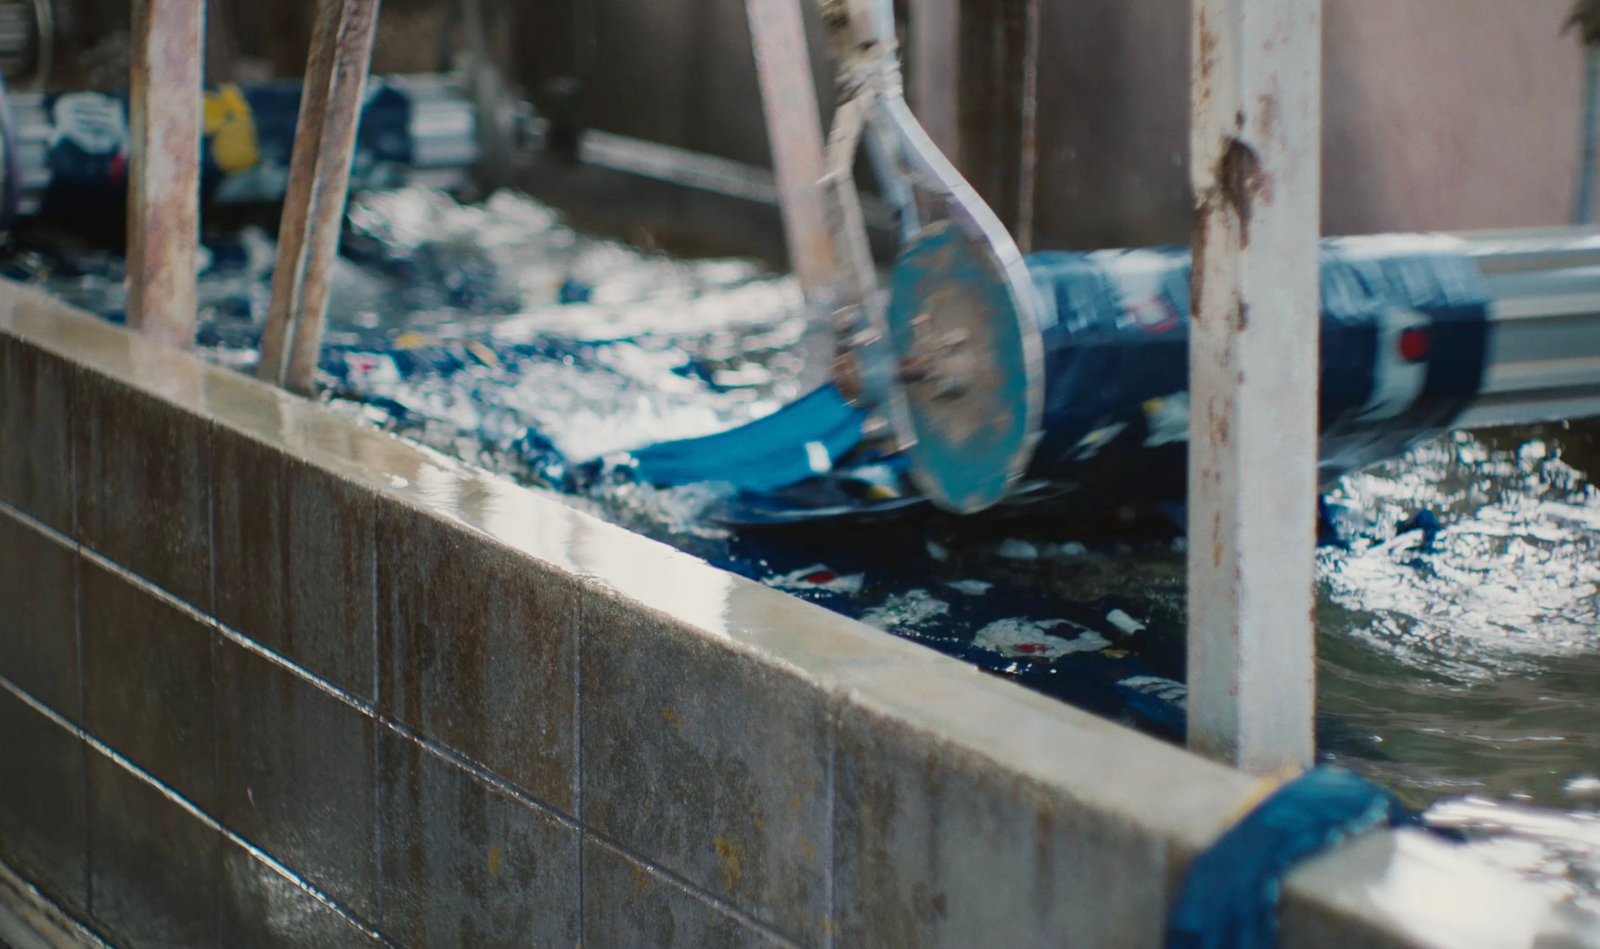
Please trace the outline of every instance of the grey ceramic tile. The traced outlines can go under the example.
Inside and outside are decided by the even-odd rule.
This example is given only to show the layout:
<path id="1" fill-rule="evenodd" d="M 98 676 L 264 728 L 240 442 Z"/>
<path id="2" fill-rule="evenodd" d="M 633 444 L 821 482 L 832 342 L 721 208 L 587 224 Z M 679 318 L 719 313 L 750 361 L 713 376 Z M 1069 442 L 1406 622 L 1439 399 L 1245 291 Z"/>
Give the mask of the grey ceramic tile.
<path id="1" fill-rule="evenodd" d="M 93 925 L 121 949 L 209 949 L 218 945 L 218 906 L 222 835 L 169 797 L 102 754 L 92 752 L 88 757 L 91 836 L 90 908 Z"/>
<path id="2" fill-rule="evenodd" d="M 756 929 L 693 894 L 669 878 L 651 871 L 622 852 L 587 837 L 584 842 L 584 948 L 595 949 L 778 949 L 791 945 Z"/>
<path id="3" fill-rule="evenodd" d="M 756 661 L 656 613 L 625 606 L 606 591 L 585 594 L 583 657 L 583 804 L 585 825 L 746 911 L 791 937 L 817 943 L 824 928 L 829 839 L 828 810 L 829 750 L 825 698 L 797 676 Z"/>
<path id="4" fill-rule="evenodd" d="M 382 946 L 382 942 L 363 923 L 314 896 L 302 883 L 290 879 L 243 847 L 225 839 L 220 900 L 221 945 L 233 949 L 359 949 Z"/>
<path id="5" fill-rule="evenodd" d="M 79 720 L 76 552 L 71 548 L 0 510 L 0 618 L 0 674 L 43 703 L 73 721 Z"/>
<path id="6" fill-rule="evenodd" d="M 363 918 L 376 918 L 375 722 L 365 714 L 277 664 L 224 638 L 217 653 L 220 687 L 220 774 L 223 788 L 222 823 Z"/>
<path id="7" fill-rule="evenodd" d="M 85 688 L 84 720 L 88 731 L 209 813 L 217 813 L 213 668 L 213 628 L 87 558 L 80 560 Z"/>
<path id="8" fill-rule="evenodd" d="M 1116 817 L 1097 814 L 1062 790 L 1030 782 L 971 750 L 954 747 L 925 732 L 852 708 L 844 709 L 838 733 L 835 811 L 835 946 L 880 949 L 934 949 L 988 945 L 997 933 L 1005 933 L 1008 946 L 1058 946 L 1066 935 L 1081 945 L 1159 945 L 1170 887 L 1175 880 L 1172 857 L 1157 835 Z"/>
<path id="9" fill-rule="evenodd" d="M 64 361 L 0 331 L 0 445 L 7 446 L 0 454 L 0 499 L 70 536 L 74 532 L 71 451 L 70 389 L 73 369 Z"/>
<path id="10" fill-rule="evenodd" d="M 381 738 L 383 932 L 398 944 L 417 949 L 434 946 L 573 946 L 578 940 L 579 891 L 578 830 L 484 782 L 480 777 L 426 750 L 413 741 L 386 729 Z"/>
<path id="11" fill-rule="evenodd" d="M 75 386 L 74 413 L 78 421 L 74 431 L 79 537 L 85 545 L 205 612 L 210 610 L 209 422 L 201 416 L 181 410 L 164 401 L 84 371 Z"/>
<path id="12" fill-rule="evenodd" d="M 375 575 L 373 545 L 376 497 L 369 491 L 220 425 L 213 430 L 213 482 L 215 489 L 216 618 L 313 673 L 371 702 L 375 697 Z"/>
<path id="13" fill-rule="evenodd" d="M 576 580 L 500 546 L 463 527 L 396 504 L 384 506 L 379 518 L 380 704 L 389 715 L 488 768 L 532 796 L 569 814 L 574 811 L 576 667 L 579 594 Z"/>
<path id="14" fill-rule="evenodd" d="M 86 907 L 87 835 L 84 798 L 84 747 L 81 739 L 32 708 L 0 686 L 0 826 L 0 860 L 13 867 L 72 912 L 82 914 Z"/>

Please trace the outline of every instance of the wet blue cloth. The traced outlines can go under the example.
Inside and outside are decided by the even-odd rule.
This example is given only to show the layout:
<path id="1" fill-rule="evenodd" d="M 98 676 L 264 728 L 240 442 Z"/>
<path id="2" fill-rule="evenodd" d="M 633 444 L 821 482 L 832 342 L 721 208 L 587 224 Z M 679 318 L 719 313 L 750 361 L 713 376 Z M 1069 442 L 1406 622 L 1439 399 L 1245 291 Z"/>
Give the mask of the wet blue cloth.
<path id="1" fill-rule="evenodd" d="M 830 471 L 834 462 L 860 444 L 865 413 L 849 405 L 831 383 L 770 415 L 727 432 L 705 437 L 658 444 L 633 452 L 641 479 L 658 486 L 673 486 L 707 482 L 725 482 L 743 491 L 769 492 Z"/>
<path id="2" fill-rule="evenodd" d="M 1340 768 L 1315 769 L 1277 790 L 1192 863 L 1168 925 L 1166 949 L 1271 949 L 1277 945 L 1277 908 L 1282 877 L 1297 864 L 1373 827 L 1405 823 L 1411 816 L 1390 792 Z"/>

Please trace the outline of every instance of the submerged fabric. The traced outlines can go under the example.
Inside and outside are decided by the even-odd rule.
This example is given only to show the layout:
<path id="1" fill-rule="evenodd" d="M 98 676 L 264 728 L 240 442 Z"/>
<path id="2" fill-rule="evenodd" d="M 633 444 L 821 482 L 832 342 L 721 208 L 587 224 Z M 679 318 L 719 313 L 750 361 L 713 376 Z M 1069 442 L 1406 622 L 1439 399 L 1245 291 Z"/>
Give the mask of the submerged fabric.
<path id="1" fill-rule="evenodd" d="M 1411 816 L 1391 793 L 1345 770 L 1326 768 L 1313 770 L 1277 790 L 1192 863 L 1170 918 L 1165 949 L 1271 949 L 1277 945 L 1277 909 L 1282 878 L 1297 864 L 1332 847 L 1347 838 L 1377 827 L 1405 823 Z"/>
<path id="2" fill-rule="evenodd" d="M 825 385 L 779 411 L 733 430 L 699 438 L 662 443 L 632 452 L 640 478 L 661 487 L 710 482 L 728 483 L 743 491 L 771 492 L 832 471 L 834 463 L 860 444 L 865 413 L 849 405 L 834 385 Z"/>

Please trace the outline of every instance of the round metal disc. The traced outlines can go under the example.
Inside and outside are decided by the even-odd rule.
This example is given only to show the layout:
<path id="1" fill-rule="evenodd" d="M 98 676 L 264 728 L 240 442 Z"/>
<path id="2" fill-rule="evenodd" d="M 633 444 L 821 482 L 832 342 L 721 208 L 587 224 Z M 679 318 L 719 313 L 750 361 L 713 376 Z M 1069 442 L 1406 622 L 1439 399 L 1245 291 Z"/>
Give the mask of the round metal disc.
<path id="1" fill-rule="evenodd" d="M 971 513 L 997 504 L 1024 473 L 1036 444 L 1043 390 L 1042 349 L 1030 283 L 1020 257 L 1003 263 L 991 242 L 968 234 L 954 221 L 941 221 L 928 226 L 902 251 L 893 274 L 887 321 L 898 390 L 896 427 L 912 459 L 913 476 L 938 506 L 959 513 Z"/>

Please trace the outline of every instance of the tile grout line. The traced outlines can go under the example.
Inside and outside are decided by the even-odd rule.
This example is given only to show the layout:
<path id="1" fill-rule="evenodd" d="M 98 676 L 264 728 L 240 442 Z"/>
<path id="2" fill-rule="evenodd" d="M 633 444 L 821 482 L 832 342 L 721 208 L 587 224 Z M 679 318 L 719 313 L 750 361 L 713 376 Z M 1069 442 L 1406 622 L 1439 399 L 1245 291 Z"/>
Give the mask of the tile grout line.
<path id="1" fill-rule="evenodd" d="M 648 873 L 658 877 L 682 890 L 698 902 L 733 919 L 748 928 L 775 942 L 786 949 L 803 949 L 803 944 L 787 935 L 738 906 L 712 894 L 693 882 L 668 869 L 661 867 L 606 836 L 589 828 L 584 828 L 584 835 L 606 848 L 641 866 Z"/>
<path id="2" fill-rule="evenodd" d="M 80 739 L 84 744 L 157 792 L 211 830 L 252 855 L 302 892 L 341 916 L 367 934 L 388 945 L 393 944 L 357 914 L 345 908 L 274 857 L 227 827 L 221 822 L 93 735 L 75 725 L 4 677 L 0 675 L 0 690 L 7 692 L 34 711 Z"/>
<path id="3" fill-rule="evenodd" d="M 368 716 L 373 723 L 373 823 L 375 890 L 374 898 L 379 932 L 386 924 L 384 890 L 384 842 L 382 726 L 379 715 Z M 381 515 L 380 507 L 375 498 L 370 501 L 373 515 L 368 537 L 372 558 L 369 578 L 371 630 L 370 634 L 373 707 L 375 711 L 382 708 L 381 655 L 379 563 L 379 540 L 378 519 Z"/>
<path id="4" fill-rule="evenodd" d="M 74 603 L 74 632 L 77 648 L 78 721 L 87 725 L 88 690 L 87 683 L 87 655 L 83 616 L 84 612 L 82 545 L 75 539 L 79 532 L 79 506 L 81 487 L 78 473 L 77 414 L 68 409 L 68 478 L 71 496 L 69 518 L 72 528 Z M 87 742 L 79 740 L 79 748 L 82 771 L 80 783 L 83 795 L 84 839 L 85 857 L 83 871 L 85 915 L 93 920 L 94 908 L 93 877 L 94 855 L 94 826 L 90 779 L 90 751 Z M 71 407 L 76 387 L 69 384 L 68 402 Z"/>
<path id="5" fill-rule="evenodd" d="M 224 690 L 220 630 L 215 627 L 208 627 L 211 663 L 213 762 L 213 778 L 219 817 L 218 824 L 227 807 L 223 776 L 223 724 Z M 206 454 L 207 478 L 207 546 L 209 565 L 209 611 L 214 614 L 217 610 L 217 566 L 216 531 L 217 510 L 215 476 L 215 457 L 211 436 L 214 425 L 208 422 Z M 214 922 L 219 945 L 222 938 L 221 903 L 219 898 Z"/>
<path id="6" fill-rule="evenodd" d="M 827 752 L 826 796 L 825 805 L 826 862 L 824 866 L 824 915 L 822 928 L 823 946 L 827 949 L 833 949 L 838 916 L 835 870 L 838 845 L 835 830 L 838 754 L 834 711 L 825 707 L 824 723 Z"/>
<path id="7" fill-rule="evenodd" d="M 0 499 L 0 512 L 10 517 L 21 525 L 43 535 L 60 545 L 76 550 L 81 546 L 78 541 L 9 503 Z"/>
<path id="8" fill-rule="evenodd" d="M 587 637 L 589 604 L 587 590 L 580 584 L 577 589 L 577 627 L 575 635 L 574 682 L 574 722 L 573 731 L 574 753 L 574 808 L 577 813 L 579 830 L 576 835 L 577 907 L 578 946 L 582 947 L 586 933 L 586 905 L 587 901 L 584 850 L 584 823 L 583 718 L 583 645 Z"/>

